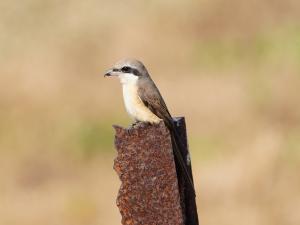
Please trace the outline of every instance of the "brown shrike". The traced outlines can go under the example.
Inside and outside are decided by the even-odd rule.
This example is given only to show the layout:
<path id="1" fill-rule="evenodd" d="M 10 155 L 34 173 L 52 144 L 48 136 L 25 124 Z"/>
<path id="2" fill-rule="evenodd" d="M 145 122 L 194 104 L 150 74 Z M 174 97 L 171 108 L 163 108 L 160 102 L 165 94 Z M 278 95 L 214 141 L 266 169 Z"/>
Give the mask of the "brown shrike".
<path id="1" fill-rule="evenodd" d="M 159 91 L 142 62 L 134 59 L 125 59 L 118 62 L 110 69 L 106 72 L 104 76 L 115 76 L 119 77 L 123 90 L 123 96 L 126 109 L 129 115 L 137 122 L 147 122 L 152 124 L 159 123 L 162 119 L 170 132 L 175 158 L 180 166 L 186 180 L 195 192 L 193 181 L 188 171 L 187 166 L 190 163 L 188 158 L 184 160 L 179 148 L 185 148 L 183 144 L 180 141 L 179 133 L 177 132 L 175 123 Z"/>

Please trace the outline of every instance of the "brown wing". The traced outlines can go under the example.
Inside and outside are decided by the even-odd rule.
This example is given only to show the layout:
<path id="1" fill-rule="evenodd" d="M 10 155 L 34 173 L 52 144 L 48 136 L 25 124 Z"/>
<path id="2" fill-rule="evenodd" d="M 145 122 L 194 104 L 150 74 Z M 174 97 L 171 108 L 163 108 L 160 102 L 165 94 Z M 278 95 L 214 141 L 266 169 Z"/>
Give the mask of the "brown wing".
<path id="1" fill-rule="evenodd" d="M 138 94 L 140 98 L 145 105 L 145 106 L 151 110 L 151 112 L 161 119 L 163 119 L 167 126 L 171 126 L 172 120 L 171 114 L 170 114 L 164 101 L 159 91 L 152 80 L 149 80 L 145 81 L 139 81 L 141 82 L 139 85 Z"/>
<path id="2" fill-rule="evenodd" d="M 185 148 L 183 144 L 181 143 L 180 138 L 174 126 L 173 120 L 170 114 L 164 101 L 159 92 L 159 91 L 155 85 L 152 80 L 140 81 L 140 82 L 144 82 L 139 84 L 138 94 L 140 98 L 145 105 L 147 107 L 158 117 L 162 119 L 168 128 L 169 128 L 172 140 L 173 150 L 177 161 L 182 169 L 183 173 L 187 180 L 190 184 L 194 194 L 195 192 L 193 182 L 188 170 L 184 159 L 180 150 L 180 148 Z"/>

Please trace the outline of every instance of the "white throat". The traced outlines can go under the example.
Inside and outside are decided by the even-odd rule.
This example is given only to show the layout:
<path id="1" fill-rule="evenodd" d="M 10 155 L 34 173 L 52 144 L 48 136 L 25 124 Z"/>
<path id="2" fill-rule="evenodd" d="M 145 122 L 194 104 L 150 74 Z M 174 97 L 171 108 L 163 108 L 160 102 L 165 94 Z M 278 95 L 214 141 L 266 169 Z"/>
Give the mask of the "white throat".
<path id="1" fill-rule="evenodd" d="M 127 73 L 129 74 L 121 74 L 119 75 L 120 81 L 122 85 L 124 102 L 126 110 L 131 117 L 135 120 L 137 121 L 141 121 L 153 123 L 159 123 L 160 119 L 149 110 L 144 104 L 140 98 L 138 92 L 138 77 L 132 74 Z"/>
<path id="2" fill-rule="evenodd" d="M 135 85 L 137 83 L 138 79 L 138 77 L 133 74 L 129 73 L 123 73 L 119 75 L 119 78 L 122 85 Z"/>

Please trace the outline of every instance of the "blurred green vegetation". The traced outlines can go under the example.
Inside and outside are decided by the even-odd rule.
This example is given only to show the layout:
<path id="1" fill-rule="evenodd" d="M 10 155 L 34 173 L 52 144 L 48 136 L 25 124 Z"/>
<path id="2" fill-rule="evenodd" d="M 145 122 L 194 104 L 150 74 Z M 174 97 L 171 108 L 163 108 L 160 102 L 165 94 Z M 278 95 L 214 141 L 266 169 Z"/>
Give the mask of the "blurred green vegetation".
<path id="1" fill-rule="evenodd" d="M 269 30 L 258 33 L 248 39 L 236 37 L 223 38 L 217 37 L 205 40 L 199 40 L 195 47 L 195 55 L 194 59 L 196 64 L 199 68 L 222 69 L 232 68 L 238 66 L 249 66 L 253 67 L 253 71 L 259 71 L 265 67 L 266 63 L 281 63 L 285 56 L 288 62 L 291 58 L 295 59 L 291 62 L 298 66 L 300 65 L 300 29 L 299 25 L 291 24 L 277 30 Z"/>
<path id="2" fill-rule="evenodd" d="M 108 151 L 112 151 L 114 132 L 112 127 L 112 123 L 106 121 L 102 123 L 98 121 L 82 121 L 85 123 L 80 124 L 74 132 L 75 133 L 72 137 L 77 153 L 80 156 L 84 158 L 89 158 L 95 156 L 95 154 L 99 154 L 108 153 Z"/>
<path id="3" fill-rule="evenodd" d="M 190 148 L 197 149 L 197 151 L 194 151 L 192 157 L 201 161 L 196 163 L 203 163 L 207 162 L 208 163 L 212 160 L 222 157 L 222 153 L 223 153 L 222 149 L 225 149 L 228 144 L 224 138 L 225 137 L 218 137 L 214 136 L 210 137 L 206 137 L 200 136 L 202 137 L 196 136 L 198 137 L 189 137 L 189 142 Z"/>
<path id="4" fill-rule="evenodd" d="M 300 130 L 296 130 L 288 134 L 286 146 L 286 150 L 283 155 L 284 155 L 284 159 L 290 164 L 294 166 L 298 167 L 300 162 Z"/>

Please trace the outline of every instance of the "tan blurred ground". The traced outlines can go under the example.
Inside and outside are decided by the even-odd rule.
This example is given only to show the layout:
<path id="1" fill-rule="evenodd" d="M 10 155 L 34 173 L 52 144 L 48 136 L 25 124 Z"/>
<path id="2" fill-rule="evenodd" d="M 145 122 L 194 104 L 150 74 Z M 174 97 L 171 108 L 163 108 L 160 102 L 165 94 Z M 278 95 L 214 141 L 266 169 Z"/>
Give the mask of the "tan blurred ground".
<path id="1" fill-rule="evenodd" d="M 296 225 L 300 224 L 300 36 L 300 2 L 296 0 L 268 0 L 240 1 L 236 0 L 164 1 L 107 1 L 85 0 L 64 1 L 36 0 L 11 1 L 5 0 L 0 3 L 0 211 L 0 225 L 93 225 L 120 224 L 120 216 L 115 202 L 119 181 L 112 167 L 114 156 L 112 123 L 126 126 L 130 124 L 123 107 L 120 85 L 117 80 L 102 78 L 103 71 L 120 58 L 129 56 L 138 58 L 145 62 L 173 114 L 186 116 L 193 163 L 194 177 L 198 194 L 197 201 L 201 224 L 210 225 Z"/>

